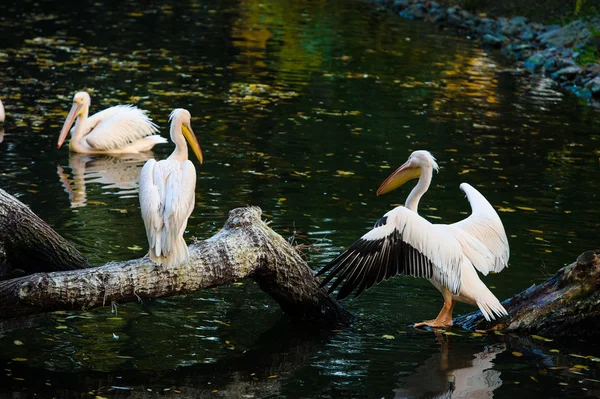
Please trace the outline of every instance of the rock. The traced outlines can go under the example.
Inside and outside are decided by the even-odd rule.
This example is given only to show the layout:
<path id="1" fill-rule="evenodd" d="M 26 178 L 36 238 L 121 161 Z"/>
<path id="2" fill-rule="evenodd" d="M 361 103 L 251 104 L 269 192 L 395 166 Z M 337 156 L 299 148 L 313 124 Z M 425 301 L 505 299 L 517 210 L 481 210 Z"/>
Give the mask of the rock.
<path id="1" fill-rule="evenodd" d="M 592 34 L 583 21 L 575 21 L 561 28 L 553 29 L 540 35 L 539 38 L 542 43 L 548 46 L 563 47 L 570 47 L 579 46 L 592 36 Z"/>
<path id="2" fill-rule="evenodd" d="M 600 97 L 600 76 L 596 76 L 595 78 L 590 81 L 585 85 L 585 89 L 590 91 L 592 97 Z"/>
<path id="3" fill-rule="evenodd" d="M 523 41 L 530 41 L 534 39 L 534 33 L 529 30 L 525 30 L 521 32 L 519 36 L 519 39 Z"/>
<path id="4" fill-rule="evenodd" d="M 576 66 L 569 66 L 561 69 L 556 72 L 555 72 L 551 75 L 556 78 L 560 78 L 561 80 L 565 80 L 573 78 L 576 74 L 580 73 L 581 69 L 580 67 Z"/>
<path id="5" fill-rule="evenodd" d="M 406 8 L 410 4 L 410 0 L 395 0 L 394 3 L 394 7 L 396 7 L 402 9 Z"/>
<path id="6" fill-rule="evenodd" d="M 548 72 L 553 72 L 557 70 L 558 69 L 557 65 L 557 61 L 555 56 L 551 56 L 546 59 L 543 65 L 543 68 Z"/>
<path id="7" fill-rule="evenodd" d="M 547 60 L 547 59 L 541 51 L 538 51 L 532 54 L 524 63 L 524 66 L 528 69 L 535 71 L 541 69 L 545 64 Z"/>
<path id="8" fill-rule="evenodd" d="M 497 36 L 490 34 L 485 34 L 482 39 L 483 43 L 493 45 L 498 47 L 502 45 L 506 39 L 504 36 Z"/>

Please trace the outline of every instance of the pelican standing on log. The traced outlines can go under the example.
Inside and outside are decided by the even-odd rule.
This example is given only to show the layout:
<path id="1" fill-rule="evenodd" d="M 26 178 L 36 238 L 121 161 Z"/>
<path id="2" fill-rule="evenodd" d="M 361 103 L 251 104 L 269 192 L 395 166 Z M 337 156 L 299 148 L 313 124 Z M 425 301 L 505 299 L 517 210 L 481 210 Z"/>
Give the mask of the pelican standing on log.
<path id="1" fill-rule="evenodd" d="M 158 128 L 146 114 L 143 110 L 131 105 L 123 105 L 113 106 L 88 117 L 91 98 L 87 92 L 77 92 L 73 99 L 73 104 L 60 133 L 58 141 L 58 148 L 61 147 L 73 123 L 76 123 L 71 132 L 70 150 L 74 152 L 93 154 L 136 153 L 148 151 L 155 145 L 161 143 L 167 143 L 166 139 L 157 134 Z"/>
<path id="2" fill-rule="evenodd" d="M 452 311 L 457 301 L 478 306 L 487 321 L 507 315 L 506 311 L 499 301 L 478 277 L 476 269 L 486 276 L 489 272 L 499 272 L 506 266 L 509 258 L 509 247 L 505 231 L 499 216 L 485 197 L 469 184 L 463 182 L 459 188 L 465 192 L 473 212 L 468 218 L 453 224 L 432 224 L 417 213 L 418 202 L 429 188 L 434 170 L 439 170 L 435 159 L 428 151 L 420 150 L 412 153 L 407 162 L 390 175 L 377 190 L 377 195 L 385 194 L 401 186 L 411 179 L 419 178 L 418 182 L 409 195 L 404 206 L 399 206 L 388 212 L 376 223 L 373 229 L 364 235 L 316 274 L 320 275 L 331 270 L 323 281 L 322 287 L 336 277 L 328 292 L 334 291 L 343 281 L 338 293 L 338 298 L 343 299 L 355 291 L 355 297 L 375 284 L 399 274 L 428 278 L 444 297 L 444 305 L 436 319 L 417 323 L 415 327 L 421 326 L 442 327 L 452 325 Z"/>
<path id="3" fill-rule="evenodd" d="M 175 151 L 165 160 L 157 161 L 153 159 L 148 160 L 141 171 L 139 187 L 139 197 L 142 215 L 149 244 L 149 257 L 155 263 L 161 265 L 174 266 L 185 262 L 189 256 L 188 248 L 183 238 L 188 219 L 192 212 L 195 204 L 196 171 L 194 165 L 188 158 L 186 140 L 202 165 L 203 157 L 200 146 L 191 127 L 191 115 L 187 110 L 179 108 L 174 110 L 170 116 L 171 124 L 170 131 L 171 139 L 175 144 Z"/>

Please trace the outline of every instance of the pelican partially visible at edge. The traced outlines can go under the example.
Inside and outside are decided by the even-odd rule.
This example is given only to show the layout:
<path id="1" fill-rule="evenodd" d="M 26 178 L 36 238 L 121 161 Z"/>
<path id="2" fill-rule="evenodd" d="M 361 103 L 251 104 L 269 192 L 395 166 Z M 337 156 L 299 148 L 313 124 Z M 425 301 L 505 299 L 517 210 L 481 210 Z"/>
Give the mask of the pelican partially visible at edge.
<path id="1" fill-rule="evenodd" d="M 161 265 L 174 266 L 185 262 L 189 256 L 189 252 L 183 236 L 189 218 L 194 208 L 195 200 L 196 171 L 193 164 L 188 158 L 186 139 L 201 165 L 203 161 L 202 151 L 191 127 L 191 115 L 187 110 L 179 108 L 174 110 L 170 116 L 171 123 L 170 132 L 171 139 L 175 144 L 175 151 L 165 160 L 157 161 L 153 159 L 148 160 L 141 171 L 139 187 L 139 197 L 142 215 L 149 245 L 149 257 L 155 263 Z"/>
<path id="2" fill-rule="evenodd" d="M 412 179 L 418 178 L 418 182 L 409 195 L 404 206 L 399 206 L 388 212 L 376 223 L 373 229 L 364 235 L 316 274 L 330 273 L 323 279 L 322 286 L 335 279 L 328 292 L 333 292 L 339 285 L 338 298 L 343 299 L 355 291 L 355 297 L 375 284 L 399 274 L 427 278 L 443 295 L 444 305 L 436 319 L 414 324 L 420 326 L 443 327 L 452 325 L 452 311 L 457 301 L 478 306 L 487 321 L 507 315 L 506 311 L 499 301 L 478 277 L 477 270 L 486 276 L 490 272 L 499 272 L 506 267 L 509 257 L 509 247 L 507 237 L 500 218 L 490 203 L 477 190 L 467 183 L 462 183 L 459 188 L 465 192 L 472 209 L 471 215 L 464 220 L 451 224 L 433 224 L 417 213 L 419 201 L 429 187 L 432 179 L 433 171 L 439 169 L 435 159 L 428 151 L 420 150 L 412 153 L 407 162 L 390 175 L 378 189 L 377 195 L 385 194 L 396 189 Z"/>
<path id="3" fill-rule="evenodd" d="M 157 134 L 159 129 L 146 114 L 143 110 L 131 105 L 118 105 L 106 109 L 88 117 L 91 99 L 87 92 L 79 92 L 74 95 L 72 107 L 64 123 L 58 139 L 58 148 L 61 147 L 70 129 L 71 137 L 69 145 L 70 150 L 74 152 L 92 154 L 136 153 L 148 151 L 156 144 L 167 143 L 166 139 Z"/>

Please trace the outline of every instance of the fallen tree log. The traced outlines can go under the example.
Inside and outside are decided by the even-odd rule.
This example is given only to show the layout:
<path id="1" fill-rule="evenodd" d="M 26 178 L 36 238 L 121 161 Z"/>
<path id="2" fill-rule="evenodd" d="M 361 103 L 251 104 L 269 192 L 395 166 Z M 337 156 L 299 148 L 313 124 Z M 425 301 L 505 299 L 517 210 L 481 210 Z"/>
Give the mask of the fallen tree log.
<path id="1" fill-rule="evenodd" d="M 247 277 L 253 278 L 259 286 L 279 303 L 284 312 L 293 318 L 328 323 L 342 323 L 350 319 L 350 314 L 320 287 L 308 265 L 287 241 L 271 229 L 261 219 L 261 209 L 256 207 L 233 209 L 222 230 L 211 238 L 190 245 L 190 260 L 184 264 L 174 267 L 156 266 L 147 257 L 123 262 L 113 262 L 100 267 L 52 273 L 39 273 L 0 282 L 0 318 L 4 318 L 58 310 L 79 310 L 120 303 L 167 296 L 178 295 L 232 283 Z M 49 233 L 45 226 L 34 239 L 41 240 Z M 64 244 L 65 240 L 52 230 L 51 234 Z M 30 212 L 26 206 L 24 212 Z M 29 236 L 20 238 L 27 240 Z"/>
<path id="2" fill-rule="evenodd" d="M 69 242 L 65 240 L 46 223 L 31 211 L 28 207 L 5 191 L 0 188 L 0 280 L 13 277 L 17 275 L 30 274 L 38 272 L 47 272 L 79 269 L 91 266 L 83 255 Z"/>
<path id="3" fill-rule="evenodd" d="M 534 285 L 522 292 L 504 301 L 503 305 L 509 313 L 509 317 L 487 323 L 480 311 L 473 312 L 455 319 L 454 324 L 466 329 L 491 330 L 539 335 L 554 338 L 574 336 L 581 337 L 600 337 L 600 331 L 597 326 L 600 319 L 600 259 L 594 251 L 587 251 L 580 255 L 576 262 L 562 268 L 546 281 L 538 285 Z"/>
<path id="4" fill-rule="evenodd" d="M 16 268 L 9 262 L 30 263 L 23 252 L 20 256 L 9 255 L 14 248 L 30 248 L 35 260 L 40 258 L 54 260 L 45 266 L 76 270 L 34 274 L 0 282 L 0 319 L 59 310 L 79 310 L 132 301 L 190 293 L 199 290 L 229 284 L 247 277 L 253 278 L 263 290 L 273 297 L 292 319 L 331 324 L 344 324 L 353 318 L 336 300 L 319 287 L 311 269 L 290 244 L 261 220 L 261 209 L 256 207 L 239 208 L 232 210 L 222 230 L 211 238 L 190 245 L 190 261 L 175 267 L 155 266 L 147 257 L 123 262 L 111 262 L 101 267 L 78 269 L 88 263 L 81 254 L 19 201 L 0 190 L 0 252 L 5 254 L 3 261 L 8 263 L 8 270 Z M 479 311 L 455 318 L 455 325 L 468 329 L 506 331 L 557 337 L 573 335 L 593 337 L 600 335 L 600 331 L 595 327 L 600 315 L 600 260 L 594 252 L 588 251 L 580 256 L 577 262 L 560 270 L 546 282 L 533 286 L 502 303 L 511 317 L 487 323 Z M 20 227 L 17 220 L 27 220 L 27 234 L 15 234 Z M 47 237 L 51 242 L 51 246 L 44 242 Z"/>

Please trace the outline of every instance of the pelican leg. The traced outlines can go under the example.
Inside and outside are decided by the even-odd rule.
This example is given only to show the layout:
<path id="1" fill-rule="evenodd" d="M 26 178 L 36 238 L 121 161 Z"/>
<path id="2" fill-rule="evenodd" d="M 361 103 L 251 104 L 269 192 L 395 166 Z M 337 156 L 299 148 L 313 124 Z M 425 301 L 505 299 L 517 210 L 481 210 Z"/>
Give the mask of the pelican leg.
<path id="1" fill-rule="evenodd" d="M 414 324 L 414 327 L 426 326 L 433 327 L 448 327 L 453 325 L 452 316 L 452 312 L 455 305 L 456 301 L 451 299 L 450 301 L 445 300 L 444 304 L 442 309 L 434 320 L 429 320 Z"/>

